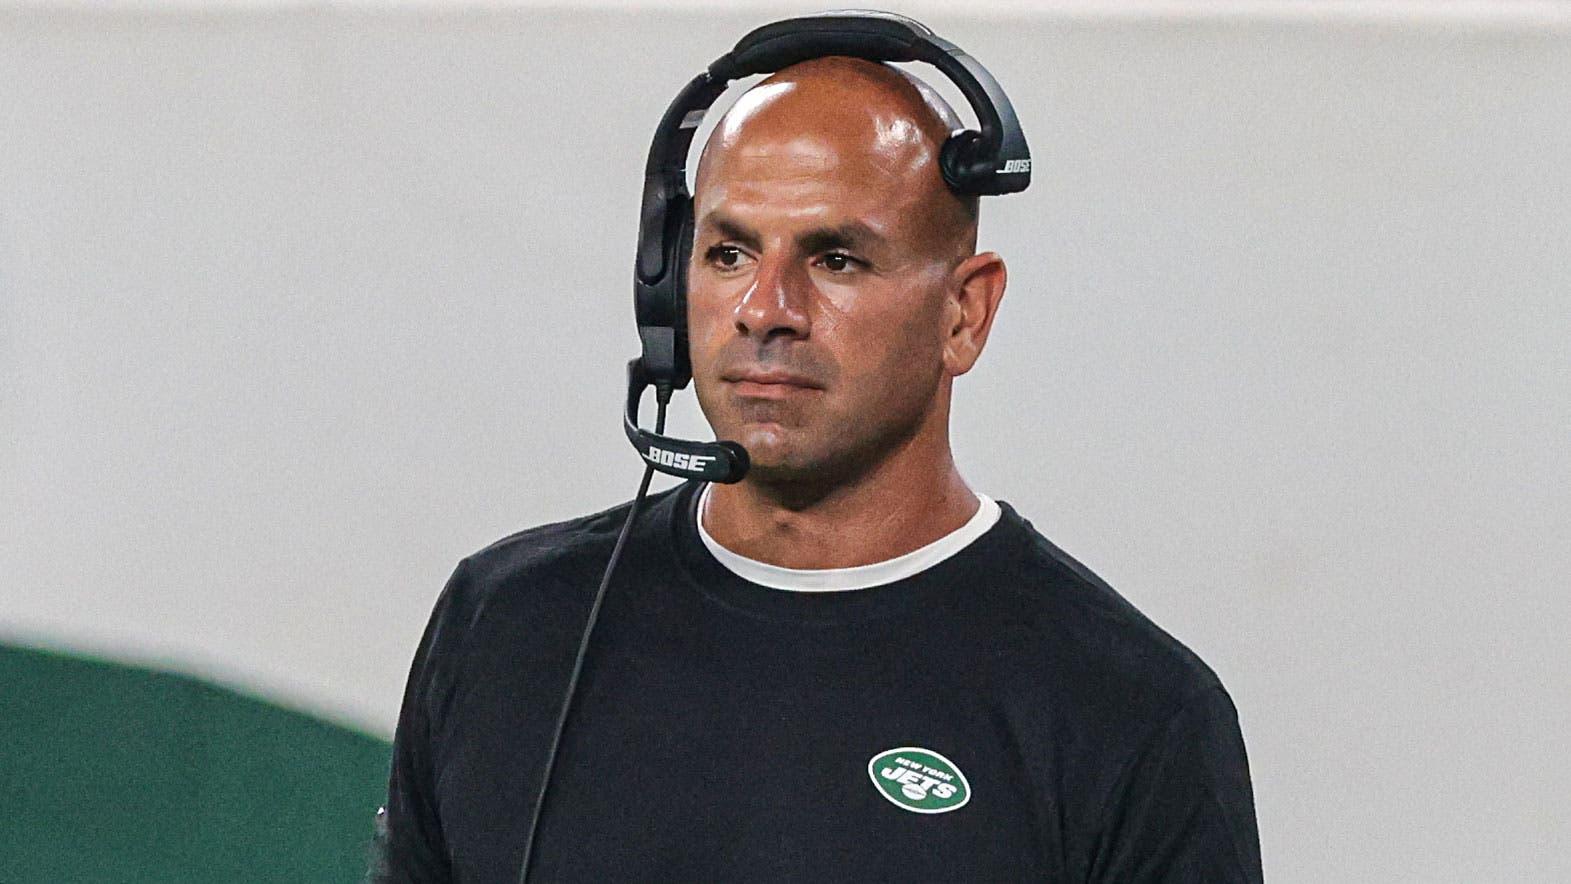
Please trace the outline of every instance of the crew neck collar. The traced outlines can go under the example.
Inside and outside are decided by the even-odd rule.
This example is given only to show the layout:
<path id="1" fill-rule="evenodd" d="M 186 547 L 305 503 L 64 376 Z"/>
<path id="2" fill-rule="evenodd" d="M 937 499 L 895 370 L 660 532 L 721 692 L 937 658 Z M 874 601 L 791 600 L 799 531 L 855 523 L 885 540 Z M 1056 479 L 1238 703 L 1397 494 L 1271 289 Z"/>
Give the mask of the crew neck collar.
<path id="1" fill-rule="evenodd" d="M 743 578 L 720 563 L 702 541 L 698 530 L 697 503 L 704 483 L 692 479 L 677 487 L 658 505 L 668 548 L 674 553 L 687 586 L 716 605 L 763 622 L 814 627 L 815 640 L 860 641 L 858 628 L 878 622 L 893 622 L 912 611 L 927 611 L 934 615 L 963 605 L 982 574 L 1002 568 L 1009 569 L 1030 543 L 1030 526 L 1003 500 L 996 501 L 1001 513 L 991 527 L 956 553 L 916 573 L 893 582 L 845 592 L 794 592 L 771 588 Z"/>
<path id="2" fill-rule="evenodd" d="M 705 548 L 720 564 L 744 580 L 773 589 L 796 592 L 840 592 L 860 590 L 892 583 L 915 575 L 953 556 L 987 532 L 999 519 L 1001 512 L 999 505 L 987 495 L 978 494 L 979 507 L 966 523 L 942 537 L 913 551 L 882 561 L 859 566 L 825 569 L 799 569 L 782 567 L 747 557 L 730 550 L 715 540 L 705 527 L 703 521 L 712 486 L 705 484 L 699 494 L 694 516 L 698 535 Z"/>

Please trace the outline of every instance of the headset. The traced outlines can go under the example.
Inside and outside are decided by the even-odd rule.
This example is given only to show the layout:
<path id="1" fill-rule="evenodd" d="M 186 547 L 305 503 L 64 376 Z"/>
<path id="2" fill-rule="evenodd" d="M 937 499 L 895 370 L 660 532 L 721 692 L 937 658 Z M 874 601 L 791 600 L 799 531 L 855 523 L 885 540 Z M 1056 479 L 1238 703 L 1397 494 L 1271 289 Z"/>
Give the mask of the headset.
<path id="1" fill-rule="evenodd" d="M 1025 137 L 1009 100 L 989 71 L 959 48 L 914 19 L 879 11 L 841 10 L 786 19 L 754 29 L 683 88 L 659 120 L 646 165 L 634 275 L 634 305 L 642 353 L 628 363 L 624 432 L 647 465 L 642 480 L 617 540 L 589 612 L 559 712 L 526 837 L 519 875 L 520 884 L 527 884 L 535 838 L 557 754 L 592 633 L 609 582 L 655 471 L 683 478 L 725 483 L 739 482 L 750 468 L 747 451 L 737 442 L 684 440 L 664 435 L 665 409 L 674 390 L 684 388 L 691 379 L 686 321 L 686 276 L 694 229 L 692 198 L 686 184 L 687 153 L 708 109 L 735 80 L 776 71 L 819 56 L 847 56 L 878 62 L 922 62 L 935 67 L 957 86 L 979 120 L 979 130 L 964 129 L 951 134 L 940 149 L 939 164 L 945 183 L 958 195 L 998 195 L 1022 191 L 1031 183 L 1031 161 Z M 638 427 L 638 411 L 645 390 L 656 389 L 657 415 L 653 432 Z"/>

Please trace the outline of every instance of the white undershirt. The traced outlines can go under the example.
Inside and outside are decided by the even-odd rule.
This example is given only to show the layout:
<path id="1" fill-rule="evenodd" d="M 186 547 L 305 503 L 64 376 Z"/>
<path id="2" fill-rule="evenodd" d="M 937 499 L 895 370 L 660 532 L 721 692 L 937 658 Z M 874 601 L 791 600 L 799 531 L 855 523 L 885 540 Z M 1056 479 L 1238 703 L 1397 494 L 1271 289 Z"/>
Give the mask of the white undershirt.
<path id="1" fill-rule="evenodd" d="M 893 582 L 916 574 L 954 555 L 988 531 L 1002 515 L 999 505 L 988 496 L 977 494 L 980 504 L 975 514 L 963 525 L 952 532 L 916 550 L 884 561 L 852 567 L 825 569 L 796 569 L 777 566 L 742 556 L 720 545 L 704 527 L 704 516 L 712 485 L 705 485 L 698 504 L 697 528 L 702 542 L 713 556 L 730 571 L 751 582 L 776 589 L 806 592 L 842 591 L 868 588 Z"/>

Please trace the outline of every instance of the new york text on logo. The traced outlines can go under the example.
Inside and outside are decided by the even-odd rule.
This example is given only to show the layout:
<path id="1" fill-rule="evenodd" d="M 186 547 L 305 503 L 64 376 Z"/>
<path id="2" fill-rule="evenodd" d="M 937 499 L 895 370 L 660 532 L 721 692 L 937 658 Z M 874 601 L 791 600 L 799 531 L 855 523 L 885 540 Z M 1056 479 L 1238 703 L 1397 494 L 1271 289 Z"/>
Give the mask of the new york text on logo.
<path id="1" fill-rule="evenodd" d="M 886 799 L 903 809 L 917 813 L 934 814 L 956 810 L 969 801 L 971 792 L 969 784 L 964 775 L 949 759 L 934 751 L 917 747 L 901 747 L 876 754 L 869 762 L 868 772 L 875 786 Z"/>

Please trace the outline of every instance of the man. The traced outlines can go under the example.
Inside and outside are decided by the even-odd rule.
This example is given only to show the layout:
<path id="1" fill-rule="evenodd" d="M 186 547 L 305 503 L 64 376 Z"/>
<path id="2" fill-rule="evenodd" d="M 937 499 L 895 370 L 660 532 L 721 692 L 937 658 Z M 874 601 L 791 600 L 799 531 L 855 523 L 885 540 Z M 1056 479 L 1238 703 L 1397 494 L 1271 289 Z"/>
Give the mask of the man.
<path id="1" fill-rule="evenodd" d="M 686 484 L 654 497 L 636 522 L 599 618 L 540 821 L 530 876 L 535 881 L 1258 881 L 1261 877 L 1250 783 L 1235 712 L 1218 679 L 1200 660 L 1039 534 L 1010 507 L 972 492 L 953 465 L 947 434 L 952 385 L 981 355 L 1006 285 L 1002 258 L 975 252 L 977 201 L 952 195 L 937 170 L 938 147 L 956 123 L 938 96 L 888 65 L 826 57 L 786 68 L 749 91 L 722 119 L 699 161 L 689 291 L 690 349 L 698 397 L 717 437 L 742 443 L 752 468 L 739 485 Z M 463 560 L 444 590 L 416 655 L 398 728 L 383 837 L 384 880 L 516 881 L 529 815 L 584 617 L 627 508 L 515 534 Z"/>

